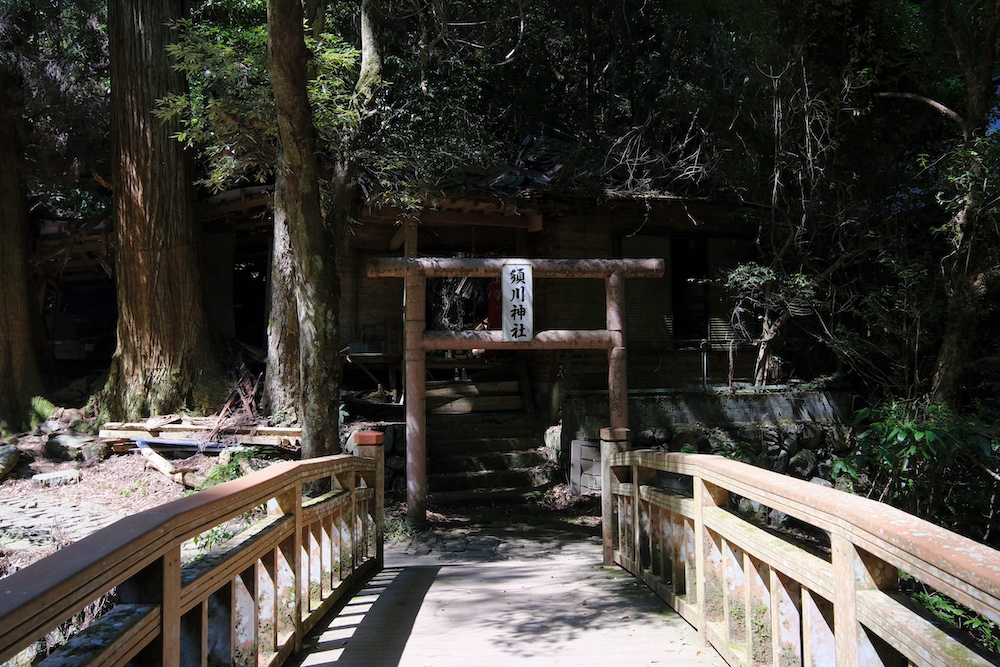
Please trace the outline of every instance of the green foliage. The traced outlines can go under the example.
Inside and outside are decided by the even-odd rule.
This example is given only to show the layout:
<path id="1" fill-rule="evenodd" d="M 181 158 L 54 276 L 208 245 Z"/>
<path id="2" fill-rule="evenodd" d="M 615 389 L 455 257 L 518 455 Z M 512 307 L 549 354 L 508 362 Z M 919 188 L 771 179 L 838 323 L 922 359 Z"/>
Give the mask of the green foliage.
<path id="1" fill-rule="evenodd" d="M 780 311 L 789 308 L 807 308 L 817 300 L 818 292 L 814 277 L 801 272 L 782 273 L 773 268 L 754 262 L 747 262 L 736 266 L 723 277 L 723 285 L 737 300 L 756 310 Z"/>
<path id="2" fill-rule="evenodd" d="M 33 426 L 41 422 L 48 420 L 55 413 L 56 407 L 48 400 L 41 396 L 33 396 L 30 401 L 32 410 L 31 421 Z"/>
<path id="3" fill-rule="evenodd" d="M 973 642 L 995 654 L 1000 654 L 1000 627 L 974 611 L 916 580 L 905 572 L 900 572 L 901 587 L 906 594 L 916 601 L 942 622 L 968 636 Z"/>
<path id="4" fill-rule="evenodd" d="M 199 151 L 205 174 L 199 183 L 215 191 L 222 190 L 244 180 L 266 182 L 272 178 L 277 158 L 277 124 L 268 71 L 266 2 L 208 2 L 192 18 L 174 23 L 175 41 L 168 49 L 177 69 L 185 74 L 189 85 L 188 94 L 167 96 L 159 101 L 156 114 L 161 120 L 174 119 L 179 121 L 181 129 L 175 136 L 182 143 Z M 335 160 L 342 152 L 341 139 L 346 127 L 356 122 L 356 114 L 350 107 L 352 91 L 349 82 L 357 60 L 357 51 L 335 36 L 326 34 L 306 41 L 313 58 L 309 66 L 312 74 L 308 89 L 322 156 Z M 230 5 L 238 6 L 238 11 L 227 13 Z"/>
<path id="5" fill-rule="evenodd" d="M 859 411 L 855 424 L 855 450 L 847 471 L 863 472 L 870 480 L 870 492 L 878 495 L 880 500 L 899 506 L 922 517 L 979 540 L 997 540 L 990 522 L 997 470 L 1000 465 L 1000 424 L 986 422 L 974 415 L 957 414 L 943 406 L 921 402 L 896 400 Z"/>
<path id="6" fill-rule="evenodd" d="M 196 548 L 205 551 L 209 551 L 223 544 L 234 537 L 238 533 L 225 525 L 217 526 L 193 538 L 193 542 Z"/>
<path id="7" fill-rule="evenodd" d="M 210 488 L 237 479 L 245 475 L 244 466 L 254 461 L 259 453 L 253 448 L 238 447 L 226 450 L 229 452 L 227 462 L 221 462 L 210 470 L 202 489 Z"/>

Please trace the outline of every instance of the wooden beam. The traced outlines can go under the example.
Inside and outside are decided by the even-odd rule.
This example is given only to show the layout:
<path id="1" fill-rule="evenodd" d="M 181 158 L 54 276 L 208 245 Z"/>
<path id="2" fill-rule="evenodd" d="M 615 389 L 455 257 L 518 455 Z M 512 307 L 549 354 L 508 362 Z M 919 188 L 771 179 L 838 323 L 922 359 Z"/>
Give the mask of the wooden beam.
<path id="1" fill-rule="evenodd" d="M 493 259 L 409 258 L 373 258 L 368 263 L 368 277 L 404 277 L 409 275 L 431 277 L 467 276 L 472 277 L 497 277 L 507 264 L 531 265 L 535 278 L 583 278 L 606 279 L 616 272 L 623 278 L 650 278 L 663 277 L 664 263 L 661 258 L 635 259 L 590 259 L 578 260 L 513 258 Z"/>
<path id="2" fill-rule="evenodd" d="M 382 207 L 377 209 L 366 208 L 362 216 L 362 222 L 398 222 L 402 220 L 417 219 L 422 224 L 428 226 L 486 226 L 541 231 L 543 219 L 541 213 L 535 210 L 524 210 L 517 214 L 508 214 L 500 212 L 487 213 L 476 210 L 425 210 L 414 213 L 391 207 Z"/>

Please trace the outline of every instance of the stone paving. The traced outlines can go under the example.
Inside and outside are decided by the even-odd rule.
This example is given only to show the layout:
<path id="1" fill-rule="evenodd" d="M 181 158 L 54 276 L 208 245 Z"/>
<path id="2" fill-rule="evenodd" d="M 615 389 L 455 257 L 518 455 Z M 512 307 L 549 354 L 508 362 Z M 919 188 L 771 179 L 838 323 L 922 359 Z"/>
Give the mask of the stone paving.
<path id="1" fill-rule="evenodd" d="M 0 495 L 0 549 L 15 551 L 46 549 L 76 541 L 126 516 L 124 512 L 110 512 L 106 506 L 84 502 L 41 502 L 36 498 L 23 498 Z"/>

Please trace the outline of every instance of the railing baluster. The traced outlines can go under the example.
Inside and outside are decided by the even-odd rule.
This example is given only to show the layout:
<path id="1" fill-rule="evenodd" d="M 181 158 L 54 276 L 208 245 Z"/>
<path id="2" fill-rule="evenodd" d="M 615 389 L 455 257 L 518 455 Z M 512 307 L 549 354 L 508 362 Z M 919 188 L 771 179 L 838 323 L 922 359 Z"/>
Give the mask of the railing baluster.
<path id="1" fill-rule="evenodd" d="M 803 664 L 807 667 L 833 667 L 837 666 L 836 655 L 836 645 L 834 631 L 834 609 L 832 603 L 804 587 L 801 589 L 802 597 L 803 647 Z"/>
<path id="2" fill-rule="evenodd" d="M 797 583 L 771 568 L 770 573 L 772 643 L 773 666 L 794 667 L 801 665 L 802 637 L 801 593 Z"/>
<path id="3" fill-rule="evenodd" d="M 746 591 L 747 614 L 746 621 L 746 634 L 748 645 L 748 659 L 750 665 L 767 664 L 771 661 L 774 627 L 771 610 L 773 606 L 773 599 L 770 592 L 770 566 L 754 558 L 748 553 L 744 551 L 744 571 L 747 578 Z"/>
<path id="4" fill-rule="evenodd" d="M 649 514 L 649 547 L 650 551 L 649 564 L 649 573 L 663 584 L 667 583 L 663 574 L 663 551 L 662 544 L 663 540 L 662 519 L 662 514 L 663 510 L 657 505 L 649 502 L 646 507 Z"/>
<path id="5" fill-rule="evenodd" d="M 295 561 L 295 555 L 299 552 L 294 535 L 278 545 L 276 552 L 276 603 L 277 607 L 276 626 L 276 635 L 279 648 L 283 648 L 292 637 L 297 635 L 298 620 L 300 616 L 297 610 L 299 605 L 295 577 L 296 566 Z"/>
<path id="6" fill-rule="evenodd" d="M 232 647 L 232 659 L 231 664 L 235 667 L 253 667 L 256 663 L 257 638 L 256 633 L 258 623 L 256 597 L 256 568 L 252 566 L 238 575 L 233 582 L 233 612 L 232 616 L 234 631 L 234 639 Z"/>
<path id="7" fill-rule="evenodd" d="M 320 561 L 321 559 L 319 588 L 321 589 L 321 598 L 325 599 L 333 591 L 333 573 L 332 530 L 331 522 L 329 517 L 325 516 L 318 522 L 318 531 L 320 539 Z"/>
<path id="8" fill-rule="evenodd" d="M 276 602 L 276 559 L 275 550 L 273 549 L 265 554 L 257 564 L 257 588 L 258 628 L 258 655 L 268 655 L 274 653 L 277 649 L 276 626 L 277 609 Z"/>
<path id="9" fill-rule="evenodd" d="M 210 596 L 207 601 L 208 611 L 208 660 L 209 664 L 226 665 L 231 664 L 232 658 L 235 633 L 233 623 L 233 586 L 231 580 Z"/>

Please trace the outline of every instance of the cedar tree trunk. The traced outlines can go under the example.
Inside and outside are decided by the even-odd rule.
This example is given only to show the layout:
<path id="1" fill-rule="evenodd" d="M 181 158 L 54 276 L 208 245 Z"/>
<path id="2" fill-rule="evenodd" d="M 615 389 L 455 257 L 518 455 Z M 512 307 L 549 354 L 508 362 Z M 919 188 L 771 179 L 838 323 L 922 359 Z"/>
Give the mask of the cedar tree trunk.
<path id="1" fill-rule="evenodd" d="M 158 98 L 184 89 L 184 78 L 173 69 L 165 49 L 171 38 L 167 22 L 182 17 L 185 0 L 142 2 L 138 0 L 110 0 L 109 5 L 111 100 L 115 160 L 113 178 L 117 241 L 118 341 L 106 387 L 97 401 L 102 413 L 114 419 L 133 419 L 187 409 L 212 412 L 225 397 L 227 386 L 206 307 L 193 196 L 191 164 L 180 143 L 170 137 L 179 129 L 171 123 L 164 124 L 151 115 Z"/>
<path id="2" fill-rule="evenodd" d="M 298 422 L 300 398 L 300 382 L 298 318 L 294 288 L 294 270 L 295 264 L 289 237 L 285 207 L 285 186 L 282 172 L 278 170 L 275 181 L 272 249 L 268 298 L 267 355 L 264 390 L 264 407 L 268 413 L 277 417 L 281 423 Z"/>
<path id="3" fill-rule="evenodd" d="M 28 271 L 28 211 L 26 187 L 24 178 L 25 164 L 19 130 L 22 122 L 23 94 L 20 78 L 13 63 L 0 59 L 0 238 L 0 339 L 0 432 L 20 431 L 30 423 L 30 399 L 41 392 L 41 384 L 33 342 Z"/>
<path id="4" fill-rule="evenodd" d="M 336 260 L 337 245 L 335 237 L 327 232 L 321 214 L 318 167 L 315 146 L 315 134 L 307 92 L 307 56 L 303 32 L 303 14 L 300 0 L 268 0 L 268 46 L 270 77 L 277 110 L 280 151 L 279 165 L 284 183 L 285 214 L 294 264 L 294 290 L 298 315 L 302 442 L 304 459 L 339 452 L 339 285 Z"/>

